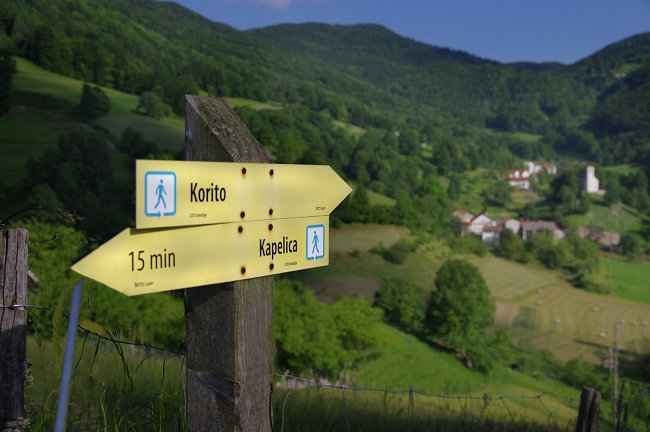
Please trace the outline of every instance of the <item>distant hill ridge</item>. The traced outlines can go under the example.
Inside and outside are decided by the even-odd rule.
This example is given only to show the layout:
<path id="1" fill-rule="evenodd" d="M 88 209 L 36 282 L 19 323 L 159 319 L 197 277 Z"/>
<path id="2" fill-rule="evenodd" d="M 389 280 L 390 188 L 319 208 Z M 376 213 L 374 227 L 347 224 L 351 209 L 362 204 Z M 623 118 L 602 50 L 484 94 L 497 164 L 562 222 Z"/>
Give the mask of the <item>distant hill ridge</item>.
<path id="1" fill-rule="evenodd" d="M 18 55 L 54 72 L 136 94 L 154 90 L 179 114 L 184 110 L 183 94 L 203 91 L 212 94 L 303 105 L 314 111 L 328 111 L 335 119 L 366 127 L 397 129 L 405 125 L 422 130 L 429 125 L 453 125 L 458 130 L 472 127 L 545 134 L 549 131 L 591 127 L 603 138 L 612 134 L 607 125 L 615 124 L 608 110 L 625 105 L 628 92 L 644 113 L 648 102 L 617 82 L 650 62 L 650 33 L 643 33 L 613 44 L 572 65 L 553 63 L 522 63 L 503 64 L 460 51 L 433 46 L 404 37 L 376 24 L 336 25 L 316 23 L 279 25 L 242 32 L 227 25 L 211 21 L 175 3 L 150 0 L 53 0 L 35 3 L 18 0 L 3 0 L 0 4 L 0 28 L 15 43 Z M 646 138 L 645 133 L 631 137 L 628 144 L 634 148 Z M 611 119 L 601 125 L 589 120 L 598 106 L 598 119 Z M 640 119 L 616 130 L 635 130 Z M 621 97 L 613 98 L 615 92 L 626 92 Z M 607 94 L 608 104 L 603 104 L 603 94 Z M 613 153 L 613 161 L 624 157 Z M 634 150 L 624 158 L 635 157 Z"/>

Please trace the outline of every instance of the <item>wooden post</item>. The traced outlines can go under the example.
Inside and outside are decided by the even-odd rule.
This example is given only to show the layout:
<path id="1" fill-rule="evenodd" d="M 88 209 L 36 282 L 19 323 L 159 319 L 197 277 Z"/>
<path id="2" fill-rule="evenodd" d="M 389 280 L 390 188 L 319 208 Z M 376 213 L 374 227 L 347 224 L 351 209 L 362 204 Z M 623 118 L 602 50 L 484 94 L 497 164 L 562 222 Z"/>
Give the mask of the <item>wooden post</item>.
<path id="1" fill-rule="evenodd" d="M 193 288 L 185 290 L 187 373 L 187 419 L 188 431 L 271 431 L 270 397 L 273 380 L 273 344 L 271 330 L 273 310 L 273 277 L 265 277 Z M 272 159 L 234 112 L 221 99 L 186 95 L 186 159 L 190 161 L 207 161 L 267 163 Z"/>
<path id="2" fill-rule="evenodd" d="M 0 242 L 0 290 L 2 294 L 2 303 L 3 307 L 0 311 L 0 431 L 7 432 L 12 431 L 22 431 L 26 424 L 24 417 L 24 383 L 26 352 L 26 336 L 27 312 L 24 307 L 14 308 L 6 308 L 6 306 L 26 304 L 28 273 L 28 231 L 24 229 L 10 229 L 1 231 Z"/>
<path id="3" fill-rule="evenodd" d="M 591 388 L 586 387 L 581 391 L 581 396 L 578 416 L 575 431 L 578 432 L 596 432 L 597 430 L 600 407 L 601 397 L 600 393 Z"/>

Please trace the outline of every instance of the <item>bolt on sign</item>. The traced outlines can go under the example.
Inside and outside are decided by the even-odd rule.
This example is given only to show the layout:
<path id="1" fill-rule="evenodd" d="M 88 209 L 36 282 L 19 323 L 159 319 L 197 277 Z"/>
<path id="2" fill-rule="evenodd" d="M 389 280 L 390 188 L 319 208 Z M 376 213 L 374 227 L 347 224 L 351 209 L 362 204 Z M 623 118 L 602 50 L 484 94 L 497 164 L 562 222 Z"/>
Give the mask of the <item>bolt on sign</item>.
<path id="1" fill-rule="evenodd" d="M 209 162 L 137 161 L 136 168 L 136 228 L 127 228 L 71 267 L 75 272 L 104 284 L 129 296 L 247 279 L 324 266 L 329 264 L 329 214 L 352 190 L 329 166 L 314 166 Z"/>
<path id="2" fill-rule="evenodd" d="M 328 215 L 352 190 L 328 165 L 298 165 L 239 163 L 136 160 L 136 228 L 141 229 L 290 218 Z"/>

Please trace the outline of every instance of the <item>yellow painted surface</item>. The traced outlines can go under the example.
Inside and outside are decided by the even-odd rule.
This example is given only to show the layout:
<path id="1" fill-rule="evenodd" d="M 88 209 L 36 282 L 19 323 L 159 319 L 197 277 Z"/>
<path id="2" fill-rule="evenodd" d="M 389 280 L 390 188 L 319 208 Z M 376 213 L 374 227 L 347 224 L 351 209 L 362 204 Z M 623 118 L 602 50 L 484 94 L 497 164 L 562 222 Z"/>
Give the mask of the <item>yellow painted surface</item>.
<path id="1" fill-rule="evenodd" d="M 329 166 L 209 162 L 160 161 L 137 160 L 136 165 L 136 229 L 157 228 L 208 224 L 318 216 L 327 216 L 352 190 Z"/>
<path id="2" fill-rule="evenodd" d="M 172 229 L 140 230 L 128 228 L 72 266 L 72 270 L 84 276 L 95 280 L 129 296 L 252 278 L 329 265 L 329 216 L 314 217 L 208 225 Z M 314 242 L 313 233 L 319 236 Z"/>

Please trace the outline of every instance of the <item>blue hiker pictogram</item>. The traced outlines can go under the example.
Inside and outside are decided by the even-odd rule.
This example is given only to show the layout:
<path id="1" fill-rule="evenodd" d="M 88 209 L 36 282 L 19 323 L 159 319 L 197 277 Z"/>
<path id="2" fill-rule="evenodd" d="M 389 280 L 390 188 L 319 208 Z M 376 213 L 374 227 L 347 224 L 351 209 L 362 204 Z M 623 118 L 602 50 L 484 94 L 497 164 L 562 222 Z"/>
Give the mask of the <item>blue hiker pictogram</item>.
<path id="1" fill-rule="evenodd" d="M 173 216 L 176 212 L 176 197 L 177 193 L 176 182 L 176 173 L 169 171 L 165 172 L 161 171 L 150 171 L 145 173 L 144 182 L 144 208 L 146 216 L 159 218 L 165 216 Z"/>
<path id="2" fill-rule="evenodd" d="M 320 254 L 320 252 L 318 246 L 318 237 L 317 232 L 314 232 L 314 234 L 312 242 L 313 245 L 311 254 L 315 256 L 315 252 L 319 254 Z"/>
<path id="3" fill-rule="evenodd" d="M 307 260 L 318 260 L 325 257 L 325 228 L 323 224 L 319 224 L 317 225 L 308 225 L 306 229 L 306 256 Z"/>
<path id="4" fill-rule="evenodd" d="M 158 198 L 158 199 L 155 206 L 154 205 L 154 209 L 157 209 L 160 204 L 161 200 L 162 201 L 163 207 L 166 208 L 167 206 L 163 196 L 163 194 L 166 195 L 166 193 L 165 189 L 163 185 L 163 179 L 160 179 L 160 184 L 156 189 L 156 194 Z"/>

